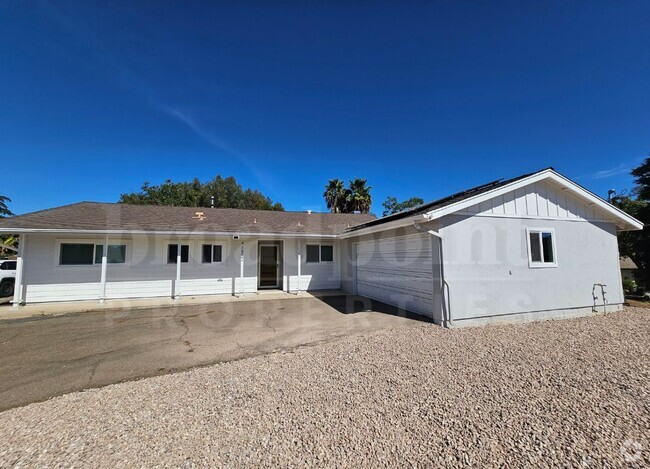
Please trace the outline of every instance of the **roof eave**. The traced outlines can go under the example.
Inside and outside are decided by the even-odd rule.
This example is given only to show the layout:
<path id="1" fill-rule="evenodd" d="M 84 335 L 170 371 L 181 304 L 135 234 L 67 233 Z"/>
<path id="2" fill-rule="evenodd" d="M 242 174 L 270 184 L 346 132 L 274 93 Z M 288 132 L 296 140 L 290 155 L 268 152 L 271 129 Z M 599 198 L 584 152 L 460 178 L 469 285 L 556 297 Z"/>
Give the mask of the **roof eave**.
<path id="1" fill-rule="evenodd" d="M 48 228 L 44 229 L 28 228 L 6 228 L 0 228 L 0 233 L 15 234 L 47 234 L 70 235 L 129 235 L 186 236 L 221 236 L 264 237 L 307 238 L 337 238 L 339 234 L 303 233 L 261 232 L 243 232 L 225 231 L 221 232 L 209 231 L 177 231 L 155 230 L 110 230 L 112 229 L 100 230 L 66 229 L 56 229 Z"/>

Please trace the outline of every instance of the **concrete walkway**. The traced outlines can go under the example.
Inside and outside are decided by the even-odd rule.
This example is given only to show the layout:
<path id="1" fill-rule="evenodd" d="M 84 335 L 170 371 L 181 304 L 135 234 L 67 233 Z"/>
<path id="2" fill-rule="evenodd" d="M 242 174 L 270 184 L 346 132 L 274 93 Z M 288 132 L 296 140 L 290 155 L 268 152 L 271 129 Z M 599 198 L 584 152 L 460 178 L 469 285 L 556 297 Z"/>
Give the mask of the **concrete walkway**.
<path id="1" fill-rule="evenodd" d="M 327 296 L 335 296 L 345 294 L 338 290 L 331 290 L 312 292 L 302 292 L 296 294 L 275 290 L 262 290 L 255 293 L 248 293 L 242 296 L 224 295 L 212 295 L 186 296 L 176 300 L 168 297 L 155 298 L 123 299 L 107 300 L 102 304 L 97 300 L 42 303 L 29 304 L 15 308 L 11 303 L 12 298 L 0 298 L 0 320 L 50 316 L 57 316 L 75 313 L 105 311 L 117 311 L 175 307 L 189 305 L 215 304 L 264 300 L 275 300 L 305 298 L 321 298 Z"/>
<path id="2" fill-rule="evenodd" d="M 5 320 L 0 325 L 0 411 L 69 392 L 226 361 L 277 351 L 288 351 L 301 346 L 334 340 L 351 335 L 372 333 L 379 330 L 416 322 L 419 317 L 398 317 L 395 308 L 360 297 L 339 294 L 330 296 L 278 298 L 267 297 L 264 301 L 232 301 L 208 304 L 177 304 L 171 307 L 112 311 L 79 312 L 62 316 Z"/>

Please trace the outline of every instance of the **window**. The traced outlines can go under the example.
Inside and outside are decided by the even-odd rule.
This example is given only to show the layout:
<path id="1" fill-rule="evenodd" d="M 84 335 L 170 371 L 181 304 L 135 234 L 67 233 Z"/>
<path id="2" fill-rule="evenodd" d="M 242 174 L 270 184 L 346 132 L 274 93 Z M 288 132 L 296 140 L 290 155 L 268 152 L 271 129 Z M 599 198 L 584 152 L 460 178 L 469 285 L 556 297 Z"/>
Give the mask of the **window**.
<path id="1" fill-rule="evenodd" d="M 178 248 L 178 244 L 168 244 L 168 264 L 176 264 L 177 262 Z M 181 263 L 189 263 L 189 245 L 181 245 Z"/>
<path id="2" fill-rule="evenodd" d="M 120 244 L 122 245 L 108 245 L 107 256 L 107 263 L 112 264 L 124 264 L 126 261 L 126 245 Z M 95 264 L 102 264 L 103 249 L 103 245 L 98 244 L 95 248 Z"/>
<path id="3" fill-rule="evenodd" d="M 306 245 L 306 262 L 308 263 L 329 262 L 333 262 L 333 245 Z"/>
<path id="4" fill-rule="evenodd" d="M 218 263 L 222 262 L 222 245 L 202 245 L 202 263 Z"/>
<path id="5" fill-rule="evenodd" d="M 69 243 L 62 243 L 60 246 L 60 265 L 93 265 L 94 255 L 95 244 Z"/>
<path id="6" fill-rule="evenodd" d="M 331 245 L 320 245 L 321 262 L 333 262 L 333 246 Z"/>
<path id="7" fill-rule="evenodd" d="M 554 238 L 554 232 L 551 230 L 528 230 L 529 254 L 529 263 L 530 267 L 557 267 Z"/>
<path id="8" fill-rule="evenodd" d="M 16 270 L 17 266 L 17 262 L 15 261 L 6 261 L 1 264 L 0 265 L 0 270 Z"/>

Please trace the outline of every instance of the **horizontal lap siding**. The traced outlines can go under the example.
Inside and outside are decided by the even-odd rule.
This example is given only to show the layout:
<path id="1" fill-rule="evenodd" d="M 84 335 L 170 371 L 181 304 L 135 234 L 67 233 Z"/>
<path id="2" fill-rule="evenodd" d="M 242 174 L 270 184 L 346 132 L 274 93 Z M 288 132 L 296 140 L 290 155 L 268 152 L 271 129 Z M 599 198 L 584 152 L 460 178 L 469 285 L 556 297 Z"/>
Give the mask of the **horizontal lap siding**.
<path id="1" fill-rule="evenodd" d="M 431 244 L 430 235 L 415 235 L 386 239 L 380 241 L 376 240 L 360 242 L 356 249 L 356 267 L 357 293 L 362 295 L 416 312 L 431 316 L 433 309 L 433 282 Z"/>

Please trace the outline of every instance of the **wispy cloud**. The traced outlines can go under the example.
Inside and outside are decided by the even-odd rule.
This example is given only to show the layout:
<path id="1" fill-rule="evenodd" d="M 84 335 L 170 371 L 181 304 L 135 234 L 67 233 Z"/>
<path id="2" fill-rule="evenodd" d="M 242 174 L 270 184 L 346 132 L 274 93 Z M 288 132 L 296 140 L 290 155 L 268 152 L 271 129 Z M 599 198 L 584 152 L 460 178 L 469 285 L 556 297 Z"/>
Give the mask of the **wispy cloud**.
<path id="1" fill-rule="evenodd" d="M 635 167 L 642 162 L 644 158 L 637 158 L 632 161 L 620 164 L 617 166 L 606 169 L 599 170 L 592 173 L 585 174 L 577 177 L 574 179 L 581 180 L 598 180 L 605 179 L 624 174 L 629 174 L 632 170 Z"/>

